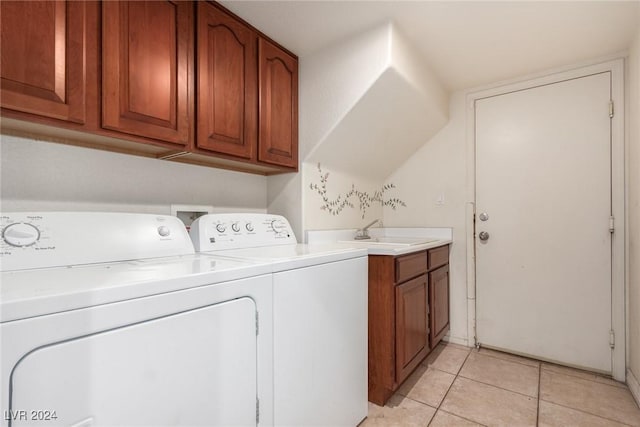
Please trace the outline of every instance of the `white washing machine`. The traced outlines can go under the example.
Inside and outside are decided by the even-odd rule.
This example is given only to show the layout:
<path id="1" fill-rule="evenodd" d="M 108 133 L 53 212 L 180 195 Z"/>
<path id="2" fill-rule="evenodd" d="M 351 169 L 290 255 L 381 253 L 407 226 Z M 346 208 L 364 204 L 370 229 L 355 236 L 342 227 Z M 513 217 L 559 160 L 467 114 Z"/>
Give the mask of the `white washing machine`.
<path id="1" fill-rule="evenodd" d="M 199 218 L 192 224 L 190 232 L 196 251 L 252 262 L 270 262 L 273 268 L 274 376 L 274 424 L 278 426 L 356 426 L 367 416 L 367 340 L 368 274 L 367 251 L 342 245 L 308 245 L 298 244 L 288 221 L 282 216 L 263 214 L 211 214 Z"/>
<path id="2" fill-rule="evenodd" d="M 3 426 L 176 425 L 271 425 L 273 421 L 272 381 L 272 279 L 270 266 L 196 254 L 183 224 L 175 216 L 105 213 L 2 213 L 0 310 L 1 376 L 0 403 Z"/>

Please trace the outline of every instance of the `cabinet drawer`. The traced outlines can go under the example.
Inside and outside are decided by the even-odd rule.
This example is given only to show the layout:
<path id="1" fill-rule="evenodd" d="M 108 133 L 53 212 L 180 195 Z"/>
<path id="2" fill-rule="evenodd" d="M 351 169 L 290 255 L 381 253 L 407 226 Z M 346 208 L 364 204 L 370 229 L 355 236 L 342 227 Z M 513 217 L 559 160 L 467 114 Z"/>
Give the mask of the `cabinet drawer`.
<path id="1" fill-rule="evenodd" d="M 396 258 L 395 263 L 395 280 L 397 284 L 411 278 L 415 277 L 427 271 L 427 252 L 425 251 L 410 254 Z"/>
<path id="2" fill-rule="evenodd" d="M 443 265 L 448 264 L 449 260 L 449 247 L 450 246 L 446 245 L 441 247 L 428 250 L 428 266 L 429 270 L 439 267 Z"/>

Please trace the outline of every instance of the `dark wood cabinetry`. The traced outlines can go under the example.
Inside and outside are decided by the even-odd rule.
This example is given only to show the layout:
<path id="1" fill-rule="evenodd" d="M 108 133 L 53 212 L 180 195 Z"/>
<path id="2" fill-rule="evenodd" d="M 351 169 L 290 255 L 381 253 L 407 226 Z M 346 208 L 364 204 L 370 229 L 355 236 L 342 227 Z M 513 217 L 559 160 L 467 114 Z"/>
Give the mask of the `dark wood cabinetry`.
<path id="1" fill-rule="evenodd" d="M 449 328 L 449 269 L 448 265 L 449 245 L 396 257 L 373 255 L 369 256 L 369 400 L 382 406 L 437 344 L 447 332 Z"/>
<path id="2" fill-rule="evenodd" d="M 259 79 L 260 85 L 259 108 L 259 161 L 287 167 L 296 168 L 298 161 L 298 126 L 298 64 L 297 59 L 288 54 L 282 49 L 264 39 L 259 40 Z"/>
<path id="3" fill-rule="evenodd" d="M 427 275 L 425 274 L 408 281 L 395 287 L 396 319 L 396 381 L 401 382 L 408 376 L 429 351 L 429 337 L 428 304 L 428 294 Z"/>
<path id="4" fill-rule="evenodd" d="M 85 2 L 65 1 L 36 1 L 24 2 L 0 1 L 1 27 L 0 49 L 1 55 L 1 100 L 3 108 L 75 123 L 84 123 L 86 118 L 86 96 L 87 78 L 85 64 L 87 49 L 87 23 L 86 6 Z"/>
<path id="5" fill-rule="evenodd" d="M 198 95 L 197 108 L 197 133 L 196 146 L 201 149 L 248 159 L 254 159 L 257 145 L 258 81 L 257 52 L 257 34 L 221 9 L 205 2 L 198 2 L 197 37 L 197 91 Z"/>
<path id="6" fill-rule="evenodd" d="M 102 4 L 102 124 L 105 128 L 186 146 L 189 142 L 191 117 L 189 109 L 189 61 L 192 39 L 191 35 L 193 12 L 191 3 L 166 1 L 116 2 L 107 1 Z"/>
<path id="7" fill-rule="evenodd" d="M 55 141 L 176 161 L 264 174 L 297 171 L 298 72 L 297 58 L 241 19 L 214 2 L 172 1 L 85 1 L 79 2 L 49 1 L 19 1 L 1 2 L 1 103 L 4 132 L 47 138 Z"/>

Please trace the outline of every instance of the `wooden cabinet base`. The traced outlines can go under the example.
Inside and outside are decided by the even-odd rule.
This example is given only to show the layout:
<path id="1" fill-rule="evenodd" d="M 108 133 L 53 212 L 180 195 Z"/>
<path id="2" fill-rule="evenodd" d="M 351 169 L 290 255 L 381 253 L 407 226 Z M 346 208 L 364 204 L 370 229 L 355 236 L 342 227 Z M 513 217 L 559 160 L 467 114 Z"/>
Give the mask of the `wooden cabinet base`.
<path id="1" fill-rule="evenodd" d="M 400 386 L 428 355 L 449 330 L 449 288 L 448 245 L 397 257 L 374 255 L 369 256 L 369 336 L 368 397 L 370 402 L 383 406 Z"/>

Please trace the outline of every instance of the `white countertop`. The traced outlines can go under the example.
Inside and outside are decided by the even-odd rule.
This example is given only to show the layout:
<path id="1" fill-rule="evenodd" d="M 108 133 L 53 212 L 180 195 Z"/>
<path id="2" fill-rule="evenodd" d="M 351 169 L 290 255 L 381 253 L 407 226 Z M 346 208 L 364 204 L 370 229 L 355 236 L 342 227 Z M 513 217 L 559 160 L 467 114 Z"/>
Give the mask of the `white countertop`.
<path id="1" fill-rule="evenodd" d="M 369 229 L 369 233 L 372 238 L 372 241 L 361 240 L 357 241 L 352 239 L 356 233 L 356 229 L 329 230 L 306 230 L 306 240 L 309 245 L 340 242 L 338 243 L 356 248 L 366 248 L 369 255 L 386 255 L 397 256 L 429 249 L 449 244 L 453 242 L 451 228 L 413 228 L 403 227 L 401 228 L 373 228 Z M 413 239 L 428 240 L 428 242 L 417 244 L 399 244 L 376 242 L 374 238 L 398 238 L 398 242 Z"/>

